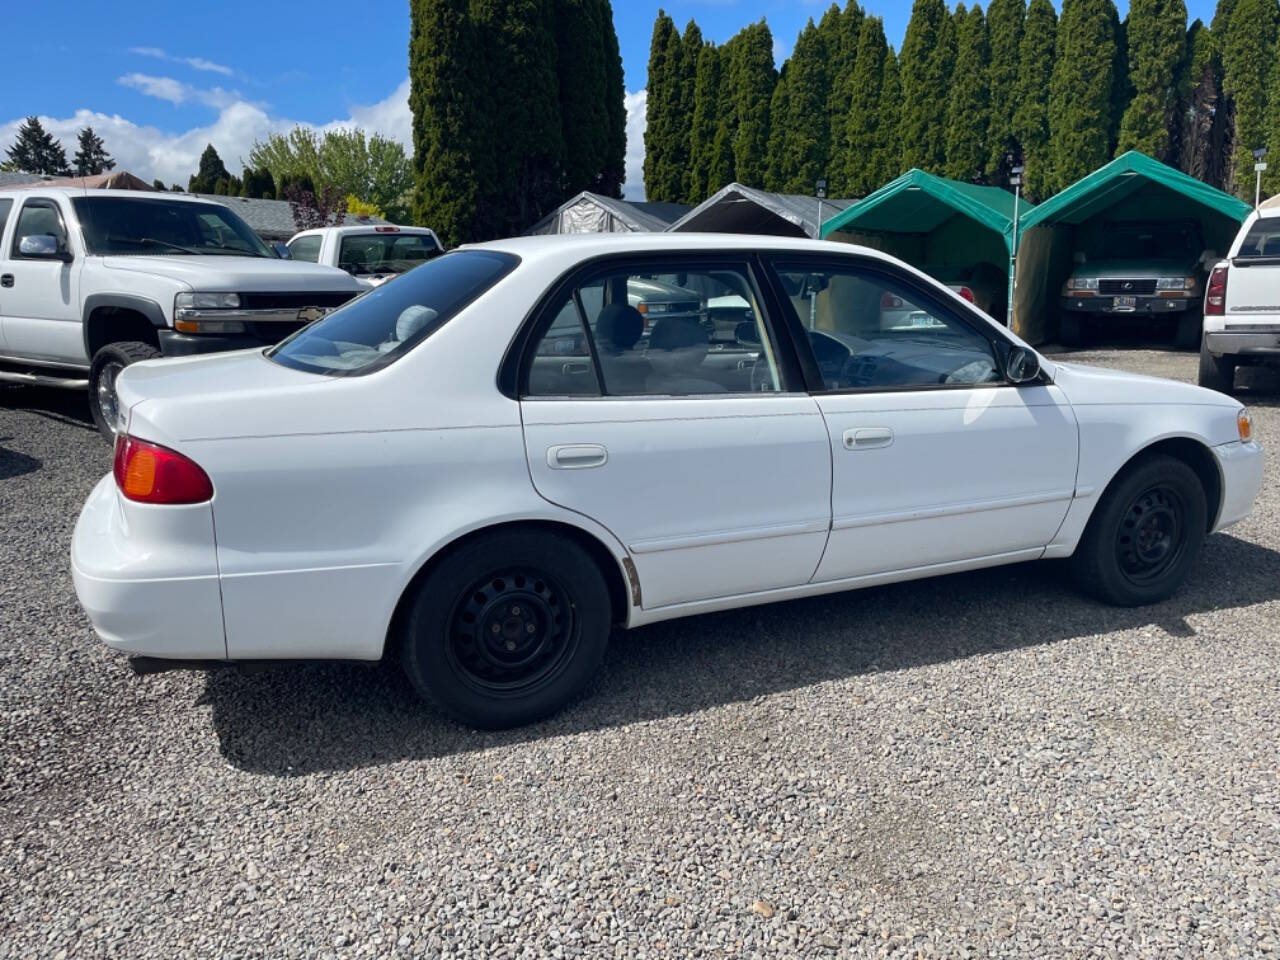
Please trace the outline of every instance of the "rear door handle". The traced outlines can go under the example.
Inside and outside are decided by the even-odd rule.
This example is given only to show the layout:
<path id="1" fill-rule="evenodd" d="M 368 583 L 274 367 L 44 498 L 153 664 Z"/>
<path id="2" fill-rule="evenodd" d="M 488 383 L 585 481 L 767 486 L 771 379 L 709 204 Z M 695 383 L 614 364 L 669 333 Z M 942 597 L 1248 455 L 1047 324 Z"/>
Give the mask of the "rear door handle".
<path id="1" fill-rule="evenodd" d="M 893 431 L 887 427 L 865 427 L 846 430 L 843 434 L 843 445 L 846 450 L 853 451 L 881 448 L 891 445 L 894 438 Z"/>
<path id="2" fill-rule="evenodd" d="M 0 275 L 0 287 L 11 288 L 14 286 L 14 275 L 10 274 Z"/>
<path id="3" fill-rule="evenodd" d="M 593 444 L 571 444 L 550 447 L 547 452 L 547 465 L 553 469 L 581 469 L 602 466 L 607 462 L 607 450 L 603 445 Z"/>

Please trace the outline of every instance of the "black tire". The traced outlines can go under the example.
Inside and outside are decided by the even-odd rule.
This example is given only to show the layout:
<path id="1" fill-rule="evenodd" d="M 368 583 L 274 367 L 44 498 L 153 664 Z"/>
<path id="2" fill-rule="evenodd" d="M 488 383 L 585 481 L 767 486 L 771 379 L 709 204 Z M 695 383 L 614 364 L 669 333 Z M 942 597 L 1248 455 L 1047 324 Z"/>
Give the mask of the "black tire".
<path id="1" fill-rule="evenodd" d="M 1175 334 L 1175 346 L 1180 349 L 1194 350 L 1202 341 L 1203 319 L 1199 311 L 1187 311 L 1179 318 Z"/>
<path id="2" fill-rule="evenodd" d="M 1204 490 L 1197 475 L 1185 462 L 1165 455 L 1151 455 L 1127 467 L 1109 486 L 1093 514 L 1072 559 L 1073 574 L 1079 588 L 1103 601 L 1120 606 L 1140 606 L 1168 598 L 1181 586 L 1196 563 L 1207 532 L 1207 504 Z"/>
<path id="3" fill-rule="evenodd" d="M 446 556 L 418 586 L 404 623 L 401 645 L 401 663 L 411 683 L 423 698 L 457 720 L 476 728 L 499 729 L 527 724 L 560 709 L 584 688 L 601 664 L 611 629 L 611 606 L 605 578 L 590 555 L 574 541 L 561 535 L 529 530 L 514 530 L 480 537 Z"/>
<path id="4" fill-rule="evenodd" d="M 1064 313 L 1060 315 L 1059 336 L 1059 341 L 1062 346 L 1076 347 L 1082 343 L 1082 324 L 1079 316 L 1069 313 Z"/>
<path id="5" fill-rule="evenodd" d="M 99 431 L 107 441 L 113 443 L 116 435 L 114 409 L 115 397 L 114 380 L 121 370 L 132 363 L 159 357 L 161 353 L 152 345 L 135 340 L 107 344 L 96 353 L 92 361 L 89 378 L 89 405 L 93 419 Z"/>
<path id="6" fill-rule="evenodd" d="M 1236 369 L 1237 364 L 1234 358 L 1227 355 L 1216 357 L 1207 348 L 1207 343 L 1202 335 L 1201 343 L 1198 376 L 1198 385 L 1229 395 L 1233 394 Z"/>

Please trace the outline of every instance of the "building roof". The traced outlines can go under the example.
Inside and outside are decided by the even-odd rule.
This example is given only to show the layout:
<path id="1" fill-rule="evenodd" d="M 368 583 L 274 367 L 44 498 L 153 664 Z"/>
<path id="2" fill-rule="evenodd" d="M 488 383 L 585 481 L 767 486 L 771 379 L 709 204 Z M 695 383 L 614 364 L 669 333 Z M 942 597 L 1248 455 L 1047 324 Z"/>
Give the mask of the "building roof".
<path id="1" fill-rule="evenodd" d="M 629 201 L 584 191 L 566 201 L 527 230 L 526 235 L 575 232 L 660 232 L 690 209 L 684 204 Z"/>
<path id="2" fill-rule="evenodd" d="M 51 176 L 21 172 L 6 172 L 0 171 L 0 189 L 15 187 L 52 180 Z"/>
<path id="3" fill-rule="evenodd" d="M 1077 225 L 1126 199 L 1143 187 L 1152 183 L 1162 186 L 1210 210 L 1242 222 L 1253 209 L 1243 201 L 1137 151 L 1129 151 L 1066 188 L 1020 219 L 1020 229 L 1025 231 L 1039 224 L 1060 223 Z"/>
<path id="4" fill-rule="evenodd" d="M 691 210 L 667 229 L 679 232 L 715 232 L 746 233 L 817 238 L 819 234 L 819 217 L 826 218 L 843 210 L 854 201 L 846 199 L 818 199 L 810 196 L 775 193 L 748 187 L 738 183 L 731 183 Z"/>
<path id="5" fill-rule="evenodd" d="M 298 232 L 289 202 L 284 200 L 224 196 L 215 194 L 195 194 L 200 199 L 221 203 L 233 210 L 260 236 L 269 240 L 287 240 Z M 374 217 L 359 217 L 346 213 L 343 225 L 382 224 L 388 221 Z"/>
<path id="6" fill-rule="evenodd" d="M 891 233 L 906 234 L 929 233 L 957 214 L 964 215 L 1001 235 L 1009 242 L 1013 231 L 1015 195 L 1000 187 L 984 186 L 943 178 L 918 169 L 912 169 L 823 223 L 823 237 L 835 232 Z M 1021 199 L 1019 213 L 1035 205 Z"/>

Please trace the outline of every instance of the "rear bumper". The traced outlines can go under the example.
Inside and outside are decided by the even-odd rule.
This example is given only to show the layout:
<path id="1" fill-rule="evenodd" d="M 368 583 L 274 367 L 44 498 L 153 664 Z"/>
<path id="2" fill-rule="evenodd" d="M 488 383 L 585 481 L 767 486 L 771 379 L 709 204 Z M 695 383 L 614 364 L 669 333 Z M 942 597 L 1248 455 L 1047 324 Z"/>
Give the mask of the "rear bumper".
<path id="1" fill-rule="evenodd" d="M 72 541 L 71 562 L 75 591 L 97 634 L 110 648 L 126 653 L 178 659 L 223 659 L 227 656 L 213 534 L 211 505 L 167 506 L 122 505 L 112 475 L 106 475 L 92 491 L 78 519 Z"/>
<path id="2" fill-rule="evenodd" d="M 1222 332 L 1206 331 L 1205 342 L 1207 350 L 1214 355 L 1251 356 L 1280 359 L 1280 333 L 1274 332 L 1268 333 Z"/>
<path id="3" fill-rule="evenodd" d="M 1152 315 L 1181 314 L 1198 305 L 1196 301 L 1186 298 L 1164 298 L 1152 296 L 1135 296 L 1135 306 L 1126 308 L 1118 308 L 1113 305 L 1114 297 L 1110 295 L 1099 295 L 1091 297 L 1060 297 L 1059 302 L 1063 311 L 1069 313 L 1113 316 L 1121 318 L 1131 316 L 1148 317 Z"/>
<path id="4" fill-rule="evenodd" d="M 1219 531 L 1245 518 L 1251 511 L 1262 486 L 1264 466 L 1264 453 L 1261 444 L 1255 441 L 1244 443 L 1237 441 L 1218 446 L 1213 448 L 1223 479 L 1222 505 L 1213 530 Z"/>

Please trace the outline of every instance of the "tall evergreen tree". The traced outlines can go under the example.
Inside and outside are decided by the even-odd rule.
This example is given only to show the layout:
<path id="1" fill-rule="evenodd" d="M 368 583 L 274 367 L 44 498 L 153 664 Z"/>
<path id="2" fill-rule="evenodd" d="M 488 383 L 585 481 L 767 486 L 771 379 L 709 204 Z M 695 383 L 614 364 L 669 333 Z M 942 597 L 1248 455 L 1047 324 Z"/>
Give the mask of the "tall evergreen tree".
<path id="1" fill-rule="evenodd" d="M 777 76 L 773 61 L 773 38 L 766 21 L 762 20 L 742 30 L 730 51 L 729 82 L 736 124 L 733 143 L 735 179 L 747 186 L 761 187 L 765 176 L 770 125 L 769 106 Z"/>
<path id="2" fill-rule="evenodd" d="M 1178 115 L 1178 166 L 1185 172 L 1213 186 L 1221 187 L 1224 181 L 1226 164 L 1226 133 L 1228 112 L 1223 105 L 1221 56 L 1211 30 L 1197 19 L 1187 31 L 1184 75 L 1178 85 L 1180 96 Z"/>
<path id="3" fill-rule="evenodd" d="M 1114 155 L 1119 138 L 1122 118 L 1133 95 L 1133 89 L 1129 72 L 1128 45 L 1128 17 L 1121 20 L 1113 1 L 1111 7 L 1112 21 L 1115 44 L 1112 62 L 1112 85 L 1111 104 L 1108 113 L 1108 155 Z M 1185 17 L 1181 24 L 1185 26 Z"/>
<path id="4" fill-rule="evenodd" d="M 674 144 L 673 163 L 675 170 L 673 177 L 677 197 L 683 202 L 695 204 L 704 198 L 693 198 L 687 191 L 687 178 L 692 156 L 692 124 L 697 74 L 697 63 L 704 44 L 702 32 L 691 18 L 681 39 L 679 69 L 679 94 L 676 135 Z"/>
<path id="5" fill-rule="evenodd" d="M 1184 61 L 1186 37 L 1186 9 L 1183 0 L 1131 0 L 1127 29 L 1129 78 L 1134 92 L 1121 123 L 1117 154 L 1134 148 L 1165 163 L 1172 159 L 1170 150 L 1178 99 L 1176 73 Z"/>
<path id="6" fill-rule="evenodd" d="M 1280 11 L 1275 0 L 1237 0 L 1230 12 L 1223 44 L 1224 92 L 1232 99 L 1234 126 L 1228 187 L 1241 197 L 1252 198 L 1254 182 L 1252 149 L 1266 145 L 1268 120 L 1268 91 L 1274 60 Z"/>
<path id="7" fill-rule="evenodd" d="M 714 158 L 714 145 L 718 121 L 721 79 L 721 58 L 718 49 L 713 44 L 704 44 L 699 53 L 695 79 L 694 103 L 690 139 L 690 161 L 685 186 L 686 202 L 699 203 L 724 184 L 712 183 L 711 175 Z"/>
<path id="8" fill-rule="evenodd" d="M 886 102 L 885 80 L 886 60 L 890 55 L 880 17 L 868 16 L 863 19 L 859 34 L 859 42 L 850 81 L 850 107 L 846 118 L 844 140 L 849 145 L 843 156 L 834 158 L 842 161 L 842 195 L 862 198 L 895 176 L 899 149 L 896 133 L 886 119 L 897 104 Z"/>
<path id="9" fill-rule="evenodd" d="M 852 79 L 865 13 L 855 0 L 849 0 L 842 12 L 834 2 L 818 23 L 818 29 L 827 51 L 830 94 L 826 111 L 830 121 L 828 158 L 826 167 L 829 195 L 839 197 L 851 196 L 845 177 L 849 145 L 847 139 L 847 119 L 850 112 Z"/>
<path id="10" fill-rule="evenodd" d="M 990 50 L 989 82 L 990 100 L 987 167 L 996 185 L 1005 185 L 1010 175 L 1010 167 L 1020 162 L 1022 150 L 1015 132 L 1014 119 L 1017 103 L 1020 48 L 1026 17 L 1026 0 L 990 0 L 986 13 Z"/>
<path id="11" fill-rule="evenodd" d="M 707 194 L 711 194 L 733 181 L 736 176 L 734 150 L 738 125 L 732 76 L 732 66 L 734 51 L 740 42 L 740 34 L 728 41 L 719 51 L 719 101 L 716 112 L 716 126 L 707 167 Z"/>
<path id="12" fill-rule="evenodd" d="M 273 174 L 266 167 L 258 168 L 247 167 L 244 171 L 242 195 L 251 198 L 276 198 L 276 186 Z"/>
<path id="13" fill-rule="evenodd" d="M 906 33 L 900 60 L 902 95 L 900 125 L 903 151 L 901 164 L 905 168 L 917 167 L 932 172 L 941 172 L 945 165 L 947 97 L 945 92 L 950 88 L 955 52 L 954 32 L 944 0 L 915 0 Z"/>
<path id="14" fill-rule="evenodd" d="M 223 182 L 225 191 L 225 183 L 230 180 L 231 176 L 213 145 L 209 143 L 201 154 L 197 173 L 190 178 L 188 185 L 188 192 L 211 194 L 215 193 L 219 182 Z"/>
<path id="15" fill-rule="evenodd" d="M 92 127 L 87 126 L 78 133 L 78 148 L 73 158 L 74 170 L 78 176 L 96 175 L 113 170 L 116 164 L 107 152 L 103 140 L 95 134 Z"/>
<path id="16" fill-rule="evenodd" d="M 785 159 L 784 155 L 787 149 L 790 94 L 789 85 L 790 61 L 786 61 L 781 68 L 770 101 L 769 113 L 771 121 L 766 157 L 766 164 L 763 185 L 766 190 L 782 192 L 785 175 L 784 169 Z"/>
<path id="17" fill-rule="evenodd" d="M 799 35 L 787 69 L 785 113 L 781 115 L 771 109 L 771 122 L 775 127 L 780 123 L 785 131 L 780 160 L 781 171 L 779 188 L 784 192 L 811 195 L 818 179 L 825 179 L 829 154 L 831 117 L 828 112 L 830 85 L 828 53 L 824 39 L 811 19 Z"/>
<path id="18" fill-rule="evenodd" d="M 620 198 L 625 177 L 625 157 L 627 141 L 624 73 L 610 0 L 596 0 L 599 11 L 598 19 L 601 26 L 606 81 L 605 100 L 608 128 L 606 156 L 598 188 L 603 195 Z"/>
<path id="19" fill-rule="evenodd" d="M 1025 183 L 1024 192 L 1034 201 L 1044 200 L 1052 193 L 1053 167 L 1049 147 L 1049 94 L 1057 32 L 1057 15 L 1050 0 L 1030 0 L 1023 36 L 1019 49 L 1019 69 L 1013 129 L 1022 150 Z"/>
<path id="20" fill-rule="evenodd" d="M 651 38 L 646 87 L 646 113 L 644 167 L 645 196 L 652 201 L 674 202 L 679 200 L 681 191 L 674 178 L 677 172 L 673 161 L 678 130 L 677 112 L 679 108 L 682 44 L 673 20 L 661 8 L 656 18 Z"/>
<path id="21" fill-rule="evenodd" d="M 945 173 L 949 178 L 976 183 L 983 179 L 989 150 L 986 140 L 989 113 L 990 93 L 988 73 L 990 56 L 987 33 L 987 24 L 981 7 L 976 4 L 967 13 L 962 3 L 956 8 L 957 50 L 952 83 L 949 91 Z"/>
<path id="22" fill-rule="evenodd" d="M 412 215 L 415 223 L 431 226 L 447 247 L 477 239 L 475 207 L 479 191 L 478 172 L 472 158 L 482 147 L 477 138 L 481 111 L 485 110 L 478 45 L 469 14 L 470 0 L 411 0 L 410 75 L 410 103 L 413 125 L 415 183 Z"/>
<path id="23" fill-rule="evenodd" d="M 1063 0 L 1049 92 L 1049 116 L 1051 172 L 1050 187 L 1058 191 L 1101 166 L 1112 156 L 1111 138 L 1116 49 L 1116 10 L 1111 0 Z"/>
<path id="24" fill-rule="evenodd" d="M 1221 98 L 1218 104 L 1217 112 L 1221 114 L 1224 127 L 1224 138 L 1222 149 L 1224 154 L 1222 188 L 1227 192 L 1233 192 L 1234 173 L 1231 159 L 1234 153 L 1235 141 L 1235 106 L 1233 96 L 1226 90 L 1225 71 L 1225 48 L 1231 16 L 1237 0 L 1218 0 L 1210 26 L 1210 34 L 1218 63 Z"/>
<path id="25" fill-rule="evenodd" d="M 562 190 L 568 196 L 583 190 L 599 191 L 607 162 L 609 133 L 608 102 L 608 85 L 604 47 L 599 41 L 604 25 L 600 23 L 601 8 L 594 0 L 555 0 L 555 17 L 559 110 L 563 142 L 574 147 L 565 151 Z"/>
<path id="26" fill-rule="evenodd" d="M 882 151 L 873 153 L 875 176 L 872 182 L 878 186 L 895 178 L 906 171 L 901 152 L 902 108 L 902 93 L 900 59 L 893 47 L 889 46 L 885 56 L 879 125 L 885 145 Z"/>
<path id="27" fill-rule="evenodd" d="M 63 145 L 45 130 L 37 116 L 27 116 L 19 128 L 14 143 L 5 150 L 8 158 L 4 165 L 7 170 L 39 174 L 62 176 L 71 175 Z"/>
<path id="28" fill-rule="evenodd" d="M 501 83 L 490 74 L 484 84 L 486 108 L 478 122 L 485 150 L 471 157 L 485 188 L 480 192 L 476 206 L 479 235 L 487 238 L 517 235 L 561 202 L 561 173 L 566 152 L 559 110 L 559 89 L 555 51 L 555 21 L 552 0 L 472 0 L 471 15 L 479 45 L 479 64 L 502 65 Z M 502 91 L 519 90 L 519 96 L 502 95 Z"/>

